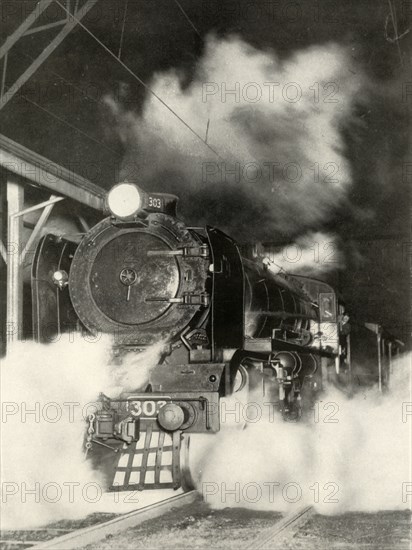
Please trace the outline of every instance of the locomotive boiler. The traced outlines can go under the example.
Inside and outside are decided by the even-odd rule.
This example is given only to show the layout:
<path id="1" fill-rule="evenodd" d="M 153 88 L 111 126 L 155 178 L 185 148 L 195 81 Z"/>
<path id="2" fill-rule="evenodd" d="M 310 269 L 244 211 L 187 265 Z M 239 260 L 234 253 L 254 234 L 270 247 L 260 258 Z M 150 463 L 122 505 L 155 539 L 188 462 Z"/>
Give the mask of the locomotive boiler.
<path id="1" fill-rule="evenodd" d="M 144 386 L 118 396 L 100 396 L 100 408 L 88 418 L 86 448 L 97 461 L 103 453 L 112 453 L 114 464 L 111 486 L 116 489 L 175 488 L 190 483 L 186 461 L 190 434 L 216 433 L 220 428 L 220 401 L 239 391 L 258 391 L 273 403 L 286 420 L 295 421 L 311 406 L 321 388 L 328 369 L 341 369 L 345 360 L 343 329 L 343 307 L 336 293 L 326 283 L 304 277 L 290 276 L 278 270 L 268 261 L 254 261 L 242 256 L 235 241 L 215 227 L 189 227 L 177 217 L 177 196 L 145 192 L 134 184 L 125 181 L 112 188 L 107 197 L 108 216 L 86 233 L 79 242 L 47 234 L 39 243 L 33 266 L 33 323 L 38 341 L 44 341 L 51 331 L 60 332 L 76 327 L 94 334 L 102 332 L 113 336 L 113 352 L 119 362 L 128 354 L 137 354 L 162 341 L 161 361 L 151 368 Z"/>

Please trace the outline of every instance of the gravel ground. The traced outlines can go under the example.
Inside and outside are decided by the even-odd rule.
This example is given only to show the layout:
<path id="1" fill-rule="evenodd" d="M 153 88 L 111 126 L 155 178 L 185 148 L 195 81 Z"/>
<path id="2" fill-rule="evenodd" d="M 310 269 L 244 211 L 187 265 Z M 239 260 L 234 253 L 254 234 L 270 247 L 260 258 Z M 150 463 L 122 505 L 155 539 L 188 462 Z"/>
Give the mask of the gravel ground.
<path id="1" fill-rule="evenodd" d="M 94 513 L 83 519 L 77 520 L 62 520 L 50 524 L 45 528 L 18 530 L 0 530 L 0 550 L 18 550 L 27 547 L 26 541 L 29 541 L 38 543 L 44 541 L 67 534 L 71 531 L 87 527 L 93 525 L 111 520 L 119 514 L 112 513 Z M 5 542 L 8 541 L 21 541 L 21 544 Z"/>
<path id="2" fill-rule="evenodd" d="M 372 514 L 360 513 L 349 513 L 338 516 L 328 516 L 314 515 L 308 521 L 298 532 L 277 540 L 276 544 L 270 547 L 279 550 L 293 549 L 300 550 L 323 550 L 327 549 L 352 550 L 411 550 L 412 546 L 411 529 L 411 511 L 387 511 Z"/>
<path id="3" fill-rule="evenodd" d="M 262 530 L 268 529 L 283 516 L 272 512 L 261 512 L 239 508 L 227 508 L 223 510 L 212 510 L 201 500 L 190 505 L 168 513 L 153 521 L 148 521 L 137 527 L 129 530 L 122 534 L 107 538 L 99 543 L 87 546 L 86 550 L 109 550 L 144 549 L 148 550 L 167 549 L 198 549 L 209 548 L 236 549 L 251 543 Z"/>
<path id="4" fill-rule="evenodd" d="M 241 508 L 226 508 L 222 510 L 212 510 L 200 498 L 195 502 L 170 512 L 155 520 L 146 521 L 139 526 L 114 536 L 109 535 L 101 542 L 85 547 L 85 550 L 120 550 L 201 549 L 205 548 L 222 549 L 237 549 L 249 546 L 259 537 L 269 534 L 275 523 L 283 517 L 280 513 L 265 512 Z M 265 546 L 267 550 L 412 550 L 411 527 L 411 511 L 387 511 L 373 514 L 359 513 L 349 513 L 338 516 L 311 515 L 300 528 L 287 530 Z M 60 521 L 49 526 L 50 532 L 31 530 L 16 532 L 3 532 L 7 537 L 21 540 L 38 541 L 61 535 L 73 529 L 84 527 L 111 519 L 117 514 L 94 514 L 80 521 Z M 19 547 L 2 544 L 1 548 L 14 550 Z"/>
<path id="5" fill-rule="evenodd" d="M 283 516 L 272 512 L 262 512 L 237 508 L 228 508 L 221 510 L 210 510 L 204 502 L 197 502 L 191 505 L 169 513 L 154 521 L 148 521 L 137 527 L 115 536 L 109 536 L 99 543 L 87 546 L 85 550 L 115 550 L 144 549 L 148 550 L 169 549 L 198 549 L 209 548 L 224 549 L 241 548 L 253 544 L 257 537 L 269 533 L 274 524 Z M 398 512 L 389 511 L 374 514 L 350 513 L 338 516 L 326 516 L 314 515 L 295 532 L 293 528 L 266 546 L 267 549 L 282 550 L 292 549 L 301 550 L 411 550 L 411 515 L 410 511 Z"/>

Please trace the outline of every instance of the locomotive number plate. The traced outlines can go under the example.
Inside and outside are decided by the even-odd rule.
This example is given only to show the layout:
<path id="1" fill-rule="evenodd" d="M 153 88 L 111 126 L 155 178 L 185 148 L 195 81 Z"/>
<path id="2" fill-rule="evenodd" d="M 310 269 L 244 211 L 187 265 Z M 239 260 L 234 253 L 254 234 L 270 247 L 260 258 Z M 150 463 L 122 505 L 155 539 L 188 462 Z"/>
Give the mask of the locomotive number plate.
<path id="1" fill-rule="evenodd" d="M 149 194 L 147 202 L 147 206 L 151 209 L 161 211 L 165 210 L 164 209 L 164 202 L 162 197 L 150 195 Z"/>
<path id="2" fill-rule="evenodd" d="M 161 408 L 166 404 L 171 401 L 171 397 L 167 396 L 158 396 L 147 399 L 146 397 L 142 397 L 133 397 L 129 398 L 127 408 L 130 414 L 133 416 L 141 418 L 154 418 L 158 413 Z"/>

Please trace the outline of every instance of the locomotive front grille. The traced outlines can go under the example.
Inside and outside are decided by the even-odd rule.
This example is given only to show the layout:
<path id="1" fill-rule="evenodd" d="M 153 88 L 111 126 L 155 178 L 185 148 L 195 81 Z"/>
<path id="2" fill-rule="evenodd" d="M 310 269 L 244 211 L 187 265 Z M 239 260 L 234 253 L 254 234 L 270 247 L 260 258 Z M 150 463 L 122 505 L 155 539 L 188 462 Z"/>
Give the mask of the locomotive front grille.
<path id="1" fill-rule="evenodd" d="M 113 482 L 109 490 L 138 490 L 171 488 L 176 489 L 181 486 L 180 458 L 181 444 L 181 432 L 175 432 L 171 434 L 160 431 L 153 431 L 150 425 L 138 441 L 129 445 L 125 444 L 121 452 L 115 471 Z"/>

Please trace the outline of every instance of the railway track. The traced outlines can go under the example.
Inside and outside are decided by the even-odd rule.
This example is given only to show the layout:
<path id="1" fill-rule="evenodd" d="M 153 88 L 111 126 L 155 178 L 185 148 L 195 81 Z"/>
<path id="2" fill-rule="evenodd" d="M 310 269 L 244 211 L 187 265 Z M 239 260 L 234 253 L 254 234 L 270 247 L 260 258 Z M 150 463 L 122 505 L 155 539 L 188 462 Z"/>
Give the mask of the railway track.
<path id="1" fill-rule="evenodd" d="M 370 513 L 352 512 L 335 515 L 320 515 L 310 506 L 302 507 L 284 517 L 280 512 L 251 510 L 246 508 L 233 508 L 213 509 L 197 494 L 192 492 L 179 495 L 151 505 L 81 529 L 77 528 L 68 534 L 50 525 L 49 540 L 41 543 L 28 540 L 15 540 L 9 550 L 31 546 L 30 550 L 48 549 L 53 550 L 82 548 L 86 546 L 92 550 L 112 550 L 116 548 L 135 550 L 139 548 L 202 548 L 206 550 L 212 547 L 230 550 L 264 550 L 283 550 L 287 548 L 306 548 L 310 550 L 339 546 L 349 549 L 370 548 L 376 550 L 391 550 L 395 548 L 410 550 L 410 526 L 411 516 L 409 510 Z M 83 520 L 83 526 L 90 518 Z"/>
<path id="2" fill-rule="evenodd" d="M 48 528 L 33 530 L 36 531 L 51 532 L 58 535 L 43 542 L 14 538 L 1 540 L 2 548 L 9 550 L 30 548 L 30 550 L 74 550 L 90 544 L 98 542 L 103 539 L 108 535 L 112 536 L 130 528 L 135 527 L 145 521 L 156 518 L 174 509 L 194 502 L 198 495 L 197 491 L 191 491 L 186 493 L 180 494 L 159 502 L 117 516 L 107 521 L 97 523 L 87 527 L 73 530 L 63 529 Z M 66 532 L 62 536 L 57 534 L 62 531 Z"/>
<path id="3" fill-rule="evenodd" d="M 244 550 L 258 550 L 271 547 L 276 538 L 288 531 L 294 531 L 300 528 L 311 516 L 315 512 L 312 506 L 301 507 L 297 512 L 289 514 L 280 520 L 271 528 L 269 532 L 265 532 L 261 537 L 259 537 L 250 544 L 244 547 Z"/>

